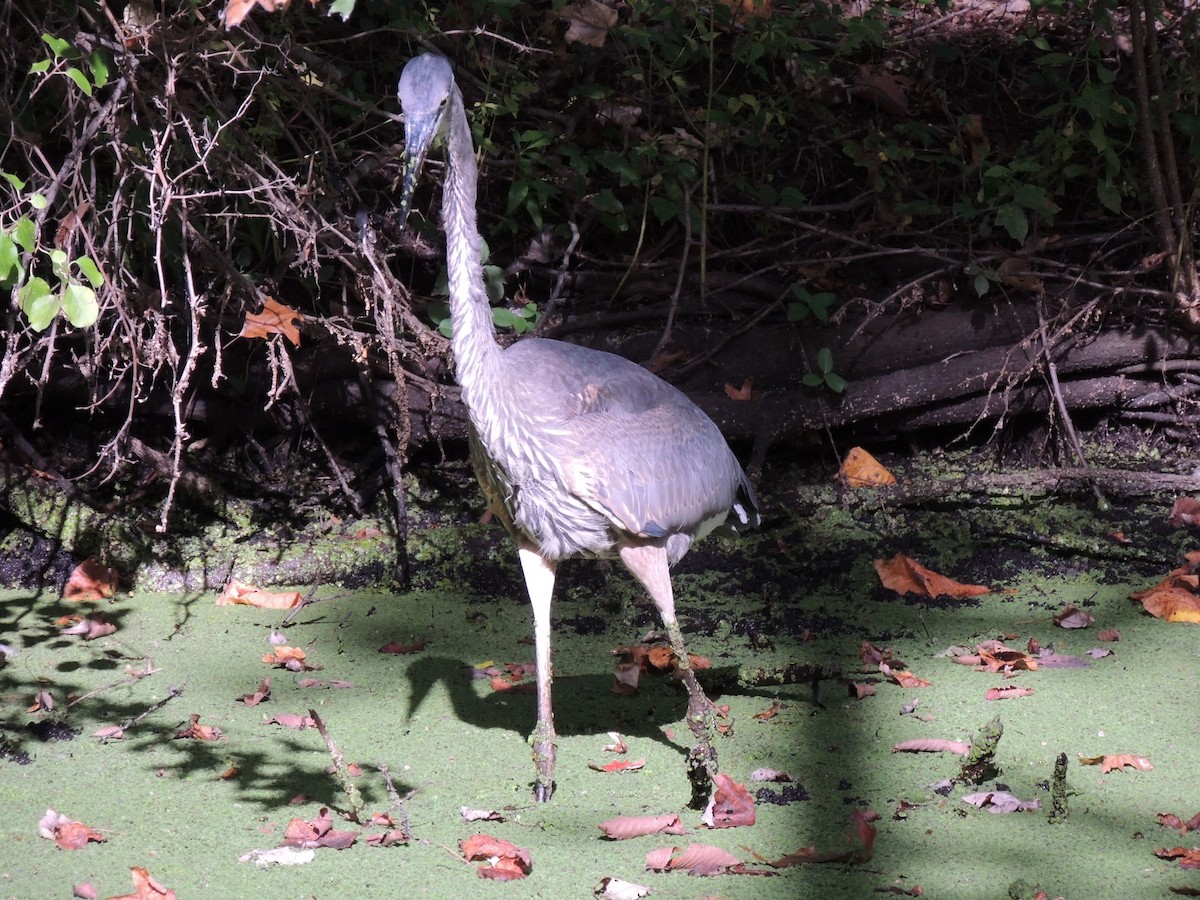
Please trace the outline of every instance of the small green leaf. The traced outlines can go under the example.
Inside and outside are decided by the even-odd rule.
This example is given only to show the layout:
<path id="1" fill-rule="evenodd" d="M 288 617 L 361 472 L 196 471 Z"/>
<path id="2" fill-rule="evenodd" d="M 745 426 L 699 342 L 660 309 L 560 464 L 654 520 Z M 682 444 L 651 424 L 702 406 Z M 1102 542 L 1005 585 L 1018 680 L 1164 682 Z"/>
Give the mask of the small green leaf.
<path id="1" fill-rule="evenodd" d="M 1014 241 L 1023 244 L 1028 233 L 1029 224 L 1027 215 L 1022 208 L 1012 203 L 1001 205 L 996 211 L 994 224 L 1005 229 Z"/>
<path id="2" fill-rule="evenodd" d="M 833 365 L 833 358 L 831 349 L 827 347 L 823 347 L 817 354 L 817 365 L 821 373 L 828 373 L 832 371 Z"/>
<path id="3" fill-rule="evenodd" d="M 990 280 L 983 274 L 977 274 L 973 281 L 973 286 L 977 296 L 982 297 L 987 293 L 990 287 Z"/>
<path id="4" fill-rule="evenodd" d="M 343 21 L 347 21 L 355 8 L 356 0 L 334 0 L 330 7 L 329 12 L 330 15 L 339 15 Z"/>
<path id="5" fill-rule="evenodd" d="M 49 325 L 58 311 L 60 303 L 59 298 L 51 292 L 48 283 L 40 277 L 33 277 L 18 292 L 18 304 L 29 320 L 31 327 L 38 332 L 44 331 Z"/>
<path id="6" fill-rule="evenodd" d="M 797 322 L 803 320 L 808 314 L 810 310 L 808 303 L 798 302 L 791 302 L 787 305 L 786 314 L 786 318 L 788 322 Z"/>
<path id="7" fill-rule="evenodd" d="M 2 177 L 18 191 L 23 191 L 25 187 L 26 182 L 13 173 L 4 171 L 0 171 L 0 177 Z"/>
<path id="8" fill-rule="evenodd" d="M 47 198 L 42 193 L 34 193 L 29 199 L 30 206 L 36 210 L 40 210 L 46 207 L 48 202 Z"/>
<path id="9" fill-rule="evenodd" d="M 90 97 L 93 92 L 93 86 L 84 73 L 77 67 L 72 66 L 65 69 L 64 74 L 71 78 L 84 94 Z"/>
<path id="10" fill-rule="evenodd" d="M 19 262 L 19 254 L 16 243 L 8 233 L 0 231 L 0 284 L 8 279 L 10 273 L 15 267 L 17 271 L 18 280 L 22 274 Z"/>
<path id="11" fill-rule="evenodd" d="M 843 393 L 848 384 L 842 376 L 832 372 L 826 372 L 824 378 L 824 382 L 827 387 L 834 392 L 839 394 Z"/>
<path id="12" fill-rule="evenodd" d="M 102 88 L 108 83 L 110 71 L 109 66 L 104 54 L 97 50 L 90 54 L 88 58 L 89 67 L 91 71 L 93 84 L 97 88 Z"/>
<path id="13" fill-rule="evenodd" d="M 824 380 L 822 376 L 814 373 L 807 373 L 802 378 L 803 385 L 810 387 L 818 387 L 822 385 Z"/>
<path id="14" fill-rule="evenodd" d="M 513 328 L 517 327 L 518 320 L 510 310 L 505 307 L 496 307 L 492 309 L 493 319 L 496 326 L 504 328 Z"/>
<path id="15" fill-rule="evenodd" d="M 66 40 L 44 32 L 42 36 L 43 41 L 47 44 L 56 58 L 68 55 L 72 48 L 70 43 Z"/>
<path id="16" fill-rule="evenodd" d="M 104 282 L 104 277 L 95 262 L 88 256 L 81 256 L 74 260 L 74 263 L 89 281 L 93 288 L 98 288 L 102 286 Z"/>
<path id="17" fill-rule="evenodd" d="M 95 323 L 99 314 L 99 308 L 94 291 L 86 285 L 76 282 L 67 285 L 63 293 L 61 302 L 62 310 L 72 325 L 78 328 L 87 328 Z"/>
<path id="18" fill-rule="evenodd" d="M 59 248 L 55 248 L 49 251 L 48 255 L 52 265 L 56 271 L 60 270 L 66 263 L 68 258 L 66 252 Z"/>
<path id="19" fill-rule="evenodd" d="M 30 74 L 38 74 L 43 73 L 48 70 L 52 62 L 50 59 L 45 59 L 34 63 L 30 67 Z"/>
<path id="20" fill-rule="evenodd" d="M 26 216 L 22 216 L 16 223 L 12 233 L 14 238 L 26 253 L 34 253 L 37 247 L 37 227 L 33 221 Z"/>

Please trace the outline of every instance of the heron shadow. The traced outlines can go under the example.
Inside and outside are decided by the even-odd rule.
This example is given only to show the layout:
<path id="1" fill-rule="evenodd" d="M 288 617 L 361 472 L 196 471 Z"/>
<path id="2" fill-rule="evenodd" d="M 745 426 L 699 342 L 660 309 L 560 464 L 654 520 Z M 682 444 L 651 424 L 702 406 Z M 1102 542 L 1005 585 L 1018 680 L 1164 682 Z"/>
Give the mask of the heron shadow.
<path id="1" fill-rule="evenodd" d="M 619 695 L 613 691 L 614 678 L 611 674 L 587 673 L 555 676 L 554 683 L 556 733 L 561 736 L 603 735 L 610 731 L 619 731 L 627 737 L 652 739 L 687 756 L 688 746 L 666 736 L 664 727 L 682 723 L 686 713 L 687 696 L 681 683 L 665 677 L 647 677 L 634 696 Z M 524 737 L 532 732 L 537 718 L 536 695 L 515 691 L 497 691 L 481 694 L 474 682 L 473 667 L 461 660 L 442 656 L 424 656 L 411 663 L 407 671 L 411 691 L 405 717 L 411 719 L 421 708 L 439 683 L 444 684 L 454 716 L 464 723 L 478 728 L 511 730 Z M 687 741 L 690 735 L 685 726 L 679 734 L 680 741 Z"/>

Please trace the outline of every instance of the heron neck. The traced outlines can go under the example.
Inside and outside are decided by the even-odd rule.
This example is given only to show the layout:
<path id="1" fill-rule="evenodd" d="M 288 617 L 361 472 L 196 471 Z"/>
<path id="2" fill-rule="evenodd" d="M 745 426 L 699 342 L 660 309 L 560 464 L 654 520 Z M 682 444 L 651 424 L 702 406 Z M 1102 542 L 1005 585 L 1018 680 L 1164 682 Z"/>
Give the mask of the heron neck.
<path id="1" fill-rule="evenodd" d="M 443 198 L 443 220 L 447 243 L 447 272 L 453 330 L 452 345 L 456 361 L 456 377 L 463 390 L 463 400 L 477 428 L 475 412 L 486 404 L 485 391 L 496 386 L 495 371 L 500 365 L 500 347 L 496 342 L 494 325 L 483 279 L 481 256 L 481 239 L 478 233 L 476 211 L 478 172 L 470 129 L 459 91 L 452 91 L 447 145 L 448 169 Z"/>

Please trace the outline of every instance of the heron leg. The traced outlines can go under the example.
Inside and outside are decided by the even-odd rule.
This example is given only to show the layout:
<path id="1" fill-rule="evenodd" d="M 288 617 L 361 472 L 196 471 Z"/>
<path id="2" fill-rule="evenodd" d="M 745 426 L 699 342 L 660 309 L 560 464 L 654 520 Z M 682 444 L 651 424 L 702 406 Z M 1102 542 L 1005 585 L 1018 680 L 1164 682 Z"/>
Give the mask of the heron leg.
<path id="1" fill-rule="evenodd" d="M 715 724 L 715 709 L 696 679 L 676 616 L 666 548 L 658 544 L 624 543 L 619 547 L 620 558 L 627 568 L 646 589 L 657 607 L 678 661 L 680 673 L 688 694 L 688 725 L 698 743 L 689 753 L 687 769 L 693 790 L 692 805 L 704 806 L 707 802 L 712 782 L 718 772 L 717 755 L 711 739 Z"/>
<path id="2" fill-rule="evenodd" d="M 520 544 L 519 555 L 534 617 L 537 702 L 538 713 L 537 722 L 531 740 L 537 774 L 534 785 L 535 801 L 544 802 L 550 799 L 554 791 L 555 737 L 551 692 L 552 674 L 551 647 L 551 602 L 556 570 L 556 562 L 545 558 L 532 545 Z"/>

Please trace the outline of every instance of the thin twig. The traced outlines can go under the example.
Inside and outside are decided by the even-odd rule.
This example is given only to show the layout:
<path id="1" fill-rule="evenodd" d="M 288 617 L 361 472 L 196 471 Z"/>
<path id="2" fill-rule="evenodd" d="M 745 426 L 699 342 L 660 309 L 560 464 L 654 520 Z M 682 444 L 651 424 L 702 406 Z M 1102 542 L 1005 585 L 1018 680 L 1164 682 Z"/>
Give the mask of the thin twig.
<path id="1" fill-rule="evenodd" d="M 364 802 L 361 794 L 349 775 L 348 768 L 343 755 L 329 733 L 325 723 L 314 709 L 309 709 L 308 713 L 325 743 L 333 762 L 335 775 L 342 789 L 345 793 L 350 803 L 350 811 L 347 818 L 357 823 L 361 821 L 361 813 L 364 807 Z"/>

